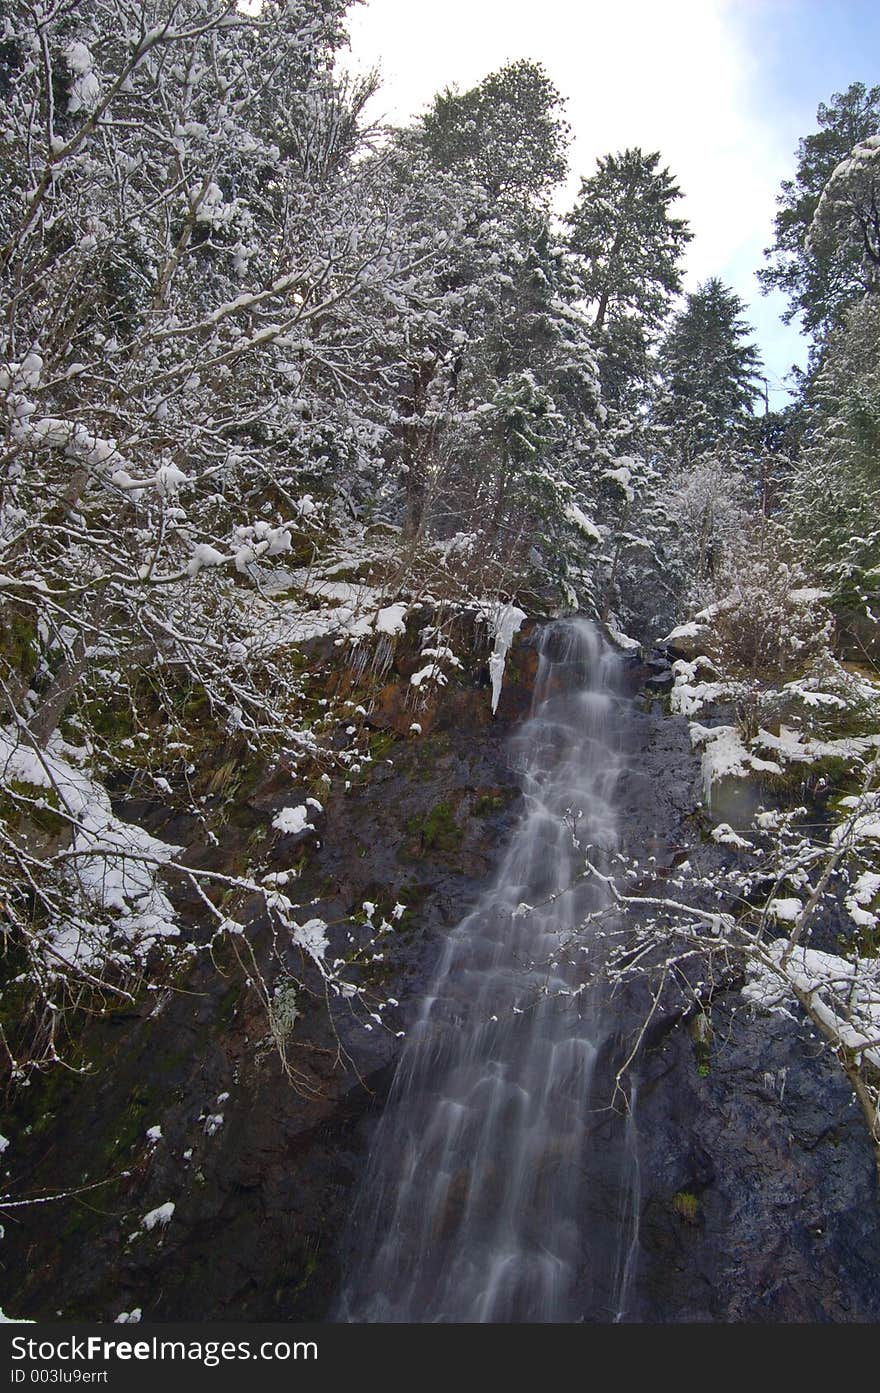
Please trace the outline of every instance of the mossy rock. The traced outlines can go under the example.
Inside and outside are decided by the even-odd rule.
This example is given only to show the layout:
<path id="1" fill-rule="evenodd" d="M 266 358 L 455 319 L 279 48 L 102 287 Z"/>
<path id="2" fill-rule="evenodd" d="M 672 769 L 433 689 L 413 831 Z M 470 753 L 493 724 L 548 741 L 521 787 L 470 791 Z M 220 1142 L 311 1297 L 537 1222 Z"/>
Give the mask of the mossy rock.
<path id="1" fill-rule="evenodd" d="M 671 1207 L 673 1211 L 682 1222 L 690 1226 L 698 1225 L 701 1219 L 701 1205 L 698 1196 L 690 1191 L 682 1190 L 673 1195 L 671 1202 Z"/>
<path id="2" fill-rule="evenodd" d="M 688 1032 L 693 1042 L 697 1071 L 698 1075 L 702 1078 L 708 1077 L 711 1066 L 711 1049 L 714 1033 L 708 1016 L 702 1010 L 688 1023 Z"/>
<path id="3" fill-rule="evenodd" d="M 478 792 L 473 811 L 475 816 L 481 818 L 489 817 L 502 811 L 511 803 L 516 795 L 516 790 L 512 788 L 494 788 Z"/>
<path id="4" fill-rule="evenodd" d="M 387 758 L 396 741 L 395 732 L 387 730 L 381 730 L 371 733 L 369 740 L 369 751 L 374 761 Z"/>
<path id="5" fill-rule="evenodd" d="M 418 838 L 423 852 L 441 857 L 454 855 L 461 846 L 464 834 L 456 821 L 453 809 L 447 801 L 440 801 L 426 815 L 419 814 L 412 817 L 406 822 L 406 831 L 410 836 Z"/>

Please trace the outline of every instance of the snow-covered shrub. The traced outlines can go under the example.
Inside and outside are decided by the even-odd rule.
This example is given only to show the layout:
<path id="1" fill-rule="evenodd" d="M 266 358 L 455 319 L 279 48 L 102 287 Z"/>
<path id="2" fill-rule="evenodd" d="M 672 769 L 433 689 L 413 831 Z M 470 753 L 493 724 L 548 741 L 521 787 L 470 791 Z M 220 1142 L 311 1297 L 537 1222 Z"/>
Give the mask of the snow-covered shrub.
<path id="1" fill-rule="evenodd" d="M 739 723 L 747 739 L 755 736 L 763 720 L 781 715 L 781 689 L 807 675 L 816 658 L 828 653 L 833 628 L 823 592 L 808 585 L 806 573 L 784 529 L 762 518 L 730 540 L 714 579 L 715 601 L 712 605 L 705 650 L 719 674 L 736 685 L 736 704 Z"/>

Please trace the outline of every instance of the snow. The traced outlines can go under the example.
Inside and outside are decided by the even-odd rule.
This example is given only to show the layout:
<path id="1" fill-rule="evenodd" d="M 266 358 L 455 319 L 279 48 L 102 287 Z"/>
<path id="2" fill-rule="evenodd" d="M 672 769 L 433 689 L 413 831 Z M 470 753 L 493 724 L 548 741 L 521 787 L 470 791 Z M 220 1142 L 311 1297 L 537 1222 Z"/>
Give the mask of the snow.
<path id="1" fill-rule="evenodd" d="M 703 745 L 702 766 L 703 781 L 706 800 L 710 802 L 712 786 L 724 777 L 743 777 L 749 772 L 750 758 L 748 751 L 737 728 L 729 725 L 707 727 L 691 722 L 690 732 L 693 745 L 697 748 Z"/>
<path id="2" fill-rule="evenodd" d="M 420 688 L 425 681 L 433 681 L 440 685 L 446 685 L 448 680 L 438 663 L 432 662 L 412 674 L 410 682 L 413 687 Z"/>
<path id="3" fill-rule="evenodd" d="M 326 934 L 327 924 L 319 918 L 312 918 L 302 925 L 295 926 L 292 933 L 292 941 L 306 951 L 316 962 L 320 962 L 324 957 L 329 944 Z"/>
<path id="4" fill-rule="evenodd" d="M 691 716 L 700 711 L 704 705 L 726 698 L 730 695 L 730 686 L 725 682 L 701 680 L 700 674 L 704 669 L 714 674 L 714 669 L 708 659 L 700 655 L 690 662 L 680 658 L 672 664 L 674 684 L 670 697 L 671 710 L 675 714 Z"/>
<path id="5" fill-rule="evenodd" d="M 878 925 L 878 914 L 865 907 L 880 898 L 880 874 L 867 870 L 858 877 L 851 891 L 845 898 L 845 904 L 855 924 L 860 928 L 873 929 Z"/>
<path id="6" fill-rule="evenodd" d="M 874 1066 L 880 1067 L 880 959 L 851 960 L 835 955 L 799 946 L 792 950 L 787 961 L 783 961 L 790 944 L 784 937 L 767 946 L 767 962 L 749 961 L 748 980 L 742 993 L 746 1000 L 766 1010 L 786 1010 L 793 998 L 792 987 L 809 996 L 813 1013 L 844 1047 L 860 1054 Z"/>
<path id="7" fill-rule="evenodd" d="M 767 905 L 767 912 L 778 921 L 789 923 L 795 923 L 802 912 L 804 907 L 800 899 L 793 897 L 772 898 Z"/>
<path id="8" fill-rule="evenodd" d="M 757 772 L 765 772 L 778 775 L 783 774 L 783 769 L 777 762 L 764 760 L 753 754 L 750 757 L 750 762 L 751 768 Z"/>
<path id="9" fill-rule="evenodd" d="M 74 78 L 67 106 L 68 112 L 74 114 L 81 110 L 93 110 L 100 98 L 101 92 L 100 80 L 95 70 L 95 60 L 88 46 L 82 42 L 74 41 L 67 45 L 64 56 Z"/>
<path id="10" fill-rule="evenodd" d="M 788 592 L 788 598 L 796 604 L 805 605 L 827 600 L 832 597 L 827 589 L 802 587 Z"/>
<path id="11" fill-rule="evenodd" d="M 608 625 L 608 633 L 613 642 L 622 649 L 628 651 L 633 651 L 640 650 L 642 646 L 639 641 L 629 636 L 617 629 Z"/>
<path id="12" fill-rule="evenodd" d="M 207 544 L 202 543 L 197 545 L 187 566 L 187 575 L 196 576 L 202 568 L 219 566 L 225 564 L 227 557 L 217 549 Z"/>
<path id="13" fill-rule="evenodd" d="M 635 496 L 632 484 L 633 473 L 630 467 L 634 462 L 629 458 L 620 460 L 618 467 L 604 470 L 601 477 L 615 483 L 622 491 L 628 503 L 633 503 Z"/>
<path id="14" fill-rule="evenodd" d="M 800 731 L 781 724 L 778 736 L 761 728 L 755 742 L 764 748 L 776 753 L 785 761 L 796 763 L 814 763 L 829 758 L 849 759 L 861 757 L 880 746 L 880 735 L 857 736 L 825 741 L 810 738 Z"/>
<path id="15" fill-rule="evenodd" d="M 51 791 L 70 821 L 71 843 L 56 854 L 69 883 L 79 891 L 84 908 L 111 913 L 112 932 L 125 940 L 140 957 L 158 940 L 178 937 L 180 932 L 171 903 L 158 883 L 158 871 L 181 851 L 180 847 L 163 842 L 143 829 L 114 816 L 107 791 L 87 772 L 71 762 L 77 753 L 56 734 L 40 754 L 26 744 L 15 744 L 8 734 L 0 733 L 0 784 L 12 781 Z M 102 961 L 112 948 L 106 927 L 78 917 L 76 921 L 55 920 L 46 935 L 55 955 L 68 963 L 86 966 Z"/>
<path id="16" fill-rule="evenodd" d="M 603 539 L 602 534 L 592 520 L 574 503 L 569 503 L 565 510 L 565 515 L 586 538 L 601 543 Z"/>
<path id="17" fill-rule="evenodd" d="M 713 840 L 720 844 L 729 845 L 741 849 L 752 849 L 754 844 L 738 834 L 726 823 L 720 823 L 712 829 L 711 835 Z"/>
<path id="18" fill-rule="evenodd" d="M 147 1213 L 141 1221 L 142 1227 L 149 1231 L 158 1226 L 164 1228 L 170 1221 L 175 1211 L 175 1202 L 167 1201 Z"/>
<path id="19" fill-rule="evenodd" d="M 296 835 L 305 831 L 315 831 L 309 822 L 309 810 L 304 804 L 294 807 L 287 807 L 279 811 L 272 819 L 272 826 L 286 835 Z"/>
<path id="20" fill-rule="evenodd" d="M 495 640 L 492 654 L 489 661 L 489 668 L 492 687 L 491 711 L 495 715 L 500 697 L 506 663 L 506 657 L 514 637 L 527 617 L 526 613 L 509 602 L 503 606 L 495 606 L 489 614 L 489 621 Z"/>
<path id="21" fill-rule="evenodd" d="M 679 641 L 701 639 L 708 634 L 707 626 L 692 620 L 676 627 L 666 636 L 659 640 L 658 647 L 674 647 Z"/>
<path id="22" fill-rule="evenodd" d="M 405 633 L 405 616 L 407 612 L 407 606 L 399 602 L 379 610 L 376 616 L 375 623 L 376 632 L 393 636 Z"/>
<path id="23" fill-rule="evenodd" d="M 832 840 L 836 842 L 843 840 L 855 843 L 862 840 L 880 840 L 880 793 L 874 792 L 859 796 L 851 795 L 840 799 L 840 807 L 847 810 L 847 819 L 832 832 Z"/>
<path id="24" fill-rule="evenodd" d="M 152 1142 L 155 1143 L 162 1139 L 163 1133 L 160 1125 L 154 1125 L 147 1129 L 146 1134 L 147 1139 Z"/>
<path id="25" fill-rule="evenodd" d="M 65 59 L 72 73 L 80 75 L 91 71 L 95 65 L 93 56 L 87 45 L 81 42 L 75 41 L 68 44 L 65 50 Z"/>

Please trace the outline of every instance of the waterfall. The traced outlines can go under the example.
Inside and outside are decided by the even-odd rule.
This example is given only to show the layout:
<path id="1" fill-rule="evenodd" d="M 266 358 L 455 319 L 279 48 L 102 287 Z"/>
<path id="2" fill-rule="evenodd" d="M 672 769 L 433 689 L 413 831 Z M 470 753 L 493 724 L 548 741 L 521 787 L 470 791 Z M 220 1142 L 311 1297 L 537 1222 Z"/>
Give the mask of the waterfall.
<path id="1" fill-rule="evenodd" d="M 543 633 L 532 713 L 513 742 L 526 805 L 497 872 L 475 908 L 447 938 L 429 994 L 409 1035 L 351 1215 L 349 1266 L 336 1318 L 350 1322 L 536 1322 L 625 1320 L 638 1239 L 638 1172 L 633 1115 L 612 1106 L 615 1040 L 612 1013 L 589 983 L 602 954 L 601 930 L 577 931 L 586 916 L 606 902 L 603 884 L 583 874 L 585 857 L 607 864 L 617 844 L 615 790 L 622 765 L 626 702 L 619 692 L 620 661 L 588 621 L 577 618 L 553 623 Z"/>

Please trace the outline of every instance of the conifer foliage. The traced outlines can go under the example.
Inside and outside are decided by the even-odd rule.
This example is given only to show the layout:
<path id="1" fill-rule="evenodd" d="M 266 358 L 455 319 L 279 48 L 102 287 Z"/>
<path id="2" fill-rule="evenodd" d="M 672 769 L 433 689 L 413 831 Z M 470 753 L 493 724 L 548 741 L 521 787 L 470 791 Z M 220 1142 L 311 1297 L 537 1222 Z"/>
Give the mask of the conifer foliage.
<path id="1" fill-rule="evenodd" d="M 683 459 L 690 460 L 723 443 L 730 443 L 751 415 L 759 381 L 760 360 L 757 349 L 748 339 L 750 329 L 743 317 L 745 307 L 741 299 L 717 278 L 711 278 L 686 297 L 685 306 L 675 318 L 659 352 L 663 391 L 658 417 L 671 430 Z"/>

